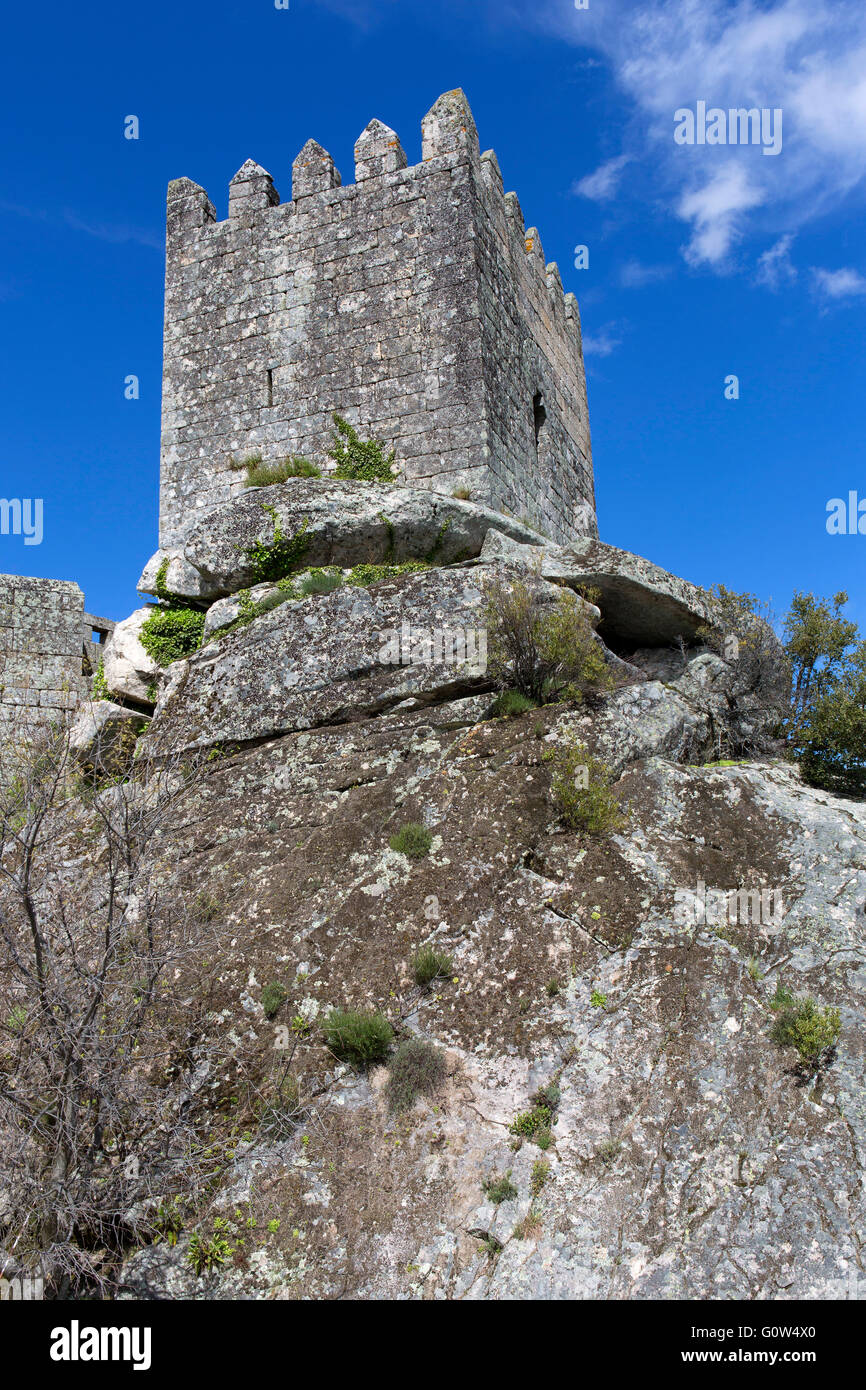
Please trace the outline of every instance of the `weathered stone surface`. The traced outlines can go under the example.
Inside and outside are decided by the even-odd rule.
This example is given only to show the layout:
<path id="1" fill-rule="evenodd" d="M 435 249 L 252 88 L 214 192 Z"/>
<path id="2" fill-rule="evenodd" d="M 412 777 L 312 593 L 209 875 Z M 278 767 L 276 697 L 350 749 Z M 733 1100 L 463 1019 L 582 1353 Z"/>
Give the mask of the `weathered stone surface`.
<path id="1" fill-rule="evenodd" d="M 561 547 L 546 543 L 542 546 L 520 544 L 492 529 L 487 534 L 481 554 L 483 560 L 502 558 L 537 570 L 544 578 L 571 586 L 598 589 L 604 624 L 602 631 L 621 643 L 644 647 L 669 645 L 681 637 L 686 641 L 693 640 L 700 627 L 713 621 L 705 593 L 696 586 L 669 573 L 641 557 L 589 538 Z"/>
<path id="2" fill-rule="evenodd" d="M 159 589 L 181 598 L 206 600 L 211 596 L 210 589 L 196 570 L 186 562 L 182 554 L 177 551 L 158 550 L 147 562 L 137 584 L 140 593 L 160 596 Z M 157 579 L 163 570 L 165 565 L 161 580 Z"/>
<path id="3" fill-rule="evenodd" d="M 70 730 L 70 751 L 75 759 L 89 776 L 121 776 L 129 770 L 134 754 L 137 737 L 149 721 L 147 716 L 106 700 L 82 703 Z"/>
<path id="4" fill-rule="evenodd" d="M 365 588 L 346 585 L 328 595 L 287 602 L 227 635 L 209 643 L 187 661 L 174 663 L 158 705 L 155 729 L 170 728 L 174 737 L 188 744 L 247 742 L 317 725 L 368 717 L 409 700 L 419 706 L 493 687 L 486 673 L 486 631 L 481 627 L 482 579 L 487 567 L 457 567 L 452 569 L 410 572 Z M 414 659 L 402 665 L 404 651 Z"/>
<path id="5" fill-rule="evenodd" d="M 25 717 L 35 722 L 45 722 L 68 717 L 84 693 L 84 681 L 82 676 L 84 597 L 78 585 L 68 582 L 0 574 L 0 721 Z"/>
<path id="6" fill-rule="evenodd" d="M 241 614 L 245 601 L 256 606 L 268 600 L 278 600 L 281 592 L 277 585 L 265 583 L 253 586 L 248 590 L 228 596 L 213 603 L 206 613 L 202 640 L 207 641 L 218 631 L 233 624 Z"/>
<path id="7" fill-rule="evenodd" d="M 229 498 L 241 483 L 230 461 L 256 450 L 270 463 L 293 452 L 324 462 L 335 409 L 356 424 L 364 437 L 378 436 L 394 447 L 406 481 L 444 495 L 464 486 L 482 504 L 530 518 L 559 541 L 596 532 L 591 451 L 579 312 L 573 295 L 565 295 L 556 265 L 546 264 L 538 232 L 526 229 L 516 196 L 506 194 L 493 152 L 482 157 L 467 97 L 460 91 L 445 93 L 423 120 L 423 160 L 408 168 L 397 135 L 378 121 L 371 122 L 356 145 L 357 183 L 343 186 L 330 154 L 310 139 L 294 162 L 292 199 L 280 205 L 267 171 L 249 160 L 231 182 L 229 220 L 218 222 L 206 193 L 186 178 L 171 182 L 168 202 L 160 526 L 160 544 L 176 548 L 190 523 Z"/>
<path id="8" fill-rule="evenodd" d="M 140 634 L 142 627 L 154 610 L 153 606 L 145 606 L 138 609 L 116 626 L 104 648 L 103 669 L 106 684 L 110 694 L 139 702 L 153 703 L 152 689 L 161 670 L 145 650 L 140 641 Z"/>
<path id="9" fill-rule="evenodd" d="M 803 788 L 791 766 L 766 764 L 718 769 L 682 765 L 686 702 L 659 682 L 612 694 L 599 712 L 548 708 L 513 720 L 479 722 L 481 696 L 293 734 L 218 763 L 195 808 L 203 830 L 193 859 L 202 882 L 213 871 L 243 883 L 242 940 L 223 962 L 224 1013 L 272 1047 L 272 1029 L 257 1003 L 262 982 L 278 977 L 288 984 L 287 1012 L 313 1021 L 294 1063 L 302 1093 L 322 1092 L 314 1123 L 278 1145 L 253 1135 L 211 1209 L 231 1219 L 233 1206 L 266 1189 L 272 1213 L 302 1237 L 271 1240 L 246 1266 L 195 1279 L 185 1258 L 188 1239 L 143 1251 L 129 1262 L 127 1296 L 212 1298 L 775 1299 L 864 1297 L 858 1250 L 864 1219 L 863 1025 L 866 1020 L 866 806 Z M 378 1009 L 446 1050 L 448 1077 L 440 1093 L 418 1102 L 396 1129 L 383 1097 L 384 1069 L 365 1077 L 336 1066 L 319 1041 L 318 1022 L 332 1006 Z M 628 828 L 605 842 L 560 829 L 550 799 L 550 752 L 574 729 L 598 752 L 620 750 L 620 793 L 631 809 Z M 831 1065 L 804 1085 L 793 1054 L 770 1041 L 771 998 L 779 981 L 842 1011 L 842 1035 Z M 784 887 L 782 929 L 684 921 L 676 902 L 696 895 L 698 882 L 723 891 L 749 883 Z M 509 1126 L 537 1087 L 556 1080 L 561 1098 L 547 1153 L 528 1142 L 513 1153 Z M 452 955 L 454 976 L 427 993 L 413 991 L 409 961 L 423 940 Z M 420 818 L 434 836 L 429 857 L 414 865 L 388 847 L 394 828 Z M 519 1196 L 496 1208 L 484 1199 L 482 1181 L 510 1170 Z M 543 1158 L 551 1167 L 539 1195 L 531 1196 L 534 1165 Z M 504 1249 L 491 1259 L 477 1233 L 493 1233 Z"/>
<path id="10" fill-rule="evenodd" d="M 244 551 L 256 543 L 271 544 L 276 520 L 287 539 L 303 531 L 306 543 L 300 563 L 315 566 L 394 562 L 431 557 L 440 565 L 479 555 L 489 527 L 495 526 L 522 543 L 541 539 L 529 527 L 474 504 L 419 489 L 327 479 L 294 479 L 262 489 L 245 489 L 230 502 L 214 510 L 189 530 L 181 556 L 173 559 L 166 575 L 166 587 L 186 596 L 213 598 L 237 591 L 254 580 L 254 571 Z M 138 587 L 155 593 L 156 565 L 151 560 Z M 197 576 L 197 590 L 188 576 L 191 569 Z M 177 577 L 182 577 L 182 588 L 172 589 Z"/>

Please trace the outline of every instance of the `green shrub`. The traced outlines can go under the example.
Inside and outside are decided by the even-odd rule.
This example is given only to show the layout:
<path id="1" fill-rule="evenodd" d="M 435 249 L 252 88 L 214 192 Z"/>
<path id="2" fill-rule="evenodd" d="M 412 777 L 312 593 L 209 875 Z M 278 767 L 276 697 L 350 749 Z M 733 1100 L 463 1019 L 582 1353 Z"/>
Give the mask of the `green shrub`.
<path id="1" fill-rule="evenodd" d="M 545 588 L 522 579 L 497 577 L 484 583 L 484 620 L 488 635 L 488 672 L 502 689 L 514 688 L 537 705 L 567 699 L 581 699 L 588 691 L 610 688 L 613 682 L 582 601 L 568 589 L 562 589 L 551 604 Z"/>
<path id="2" fill-rule="evenodd" d="M 806 996 L 781 1005 L 769 1035 L 778 1046 L 794 1046 L 806 1063 L 814 1063 L 825 1053 L 832 1049 L 837 1041 L 841 1028 L 840 1012 L 834 1008 L 820 1008 L 812 997 Z"/>
<path id="3" fill-rule="evenodd" d="M 511 1180 L 511 1174 L 510 1170 L 506 1175 L 488 1179 L 482 1182 L 482 1188 L 489 1201 L 497 1205 L 507 1201 L 515 1199 L 518 1195 L 518 1190 Z"/>
<path id="4" fill-rule="evenodd" d="M 273 523 L 273 538 L 270 544 L 257 542 L 252 546 L 244 548 L 244 553 L 252 571 L 254 583 L 275 582 L 287 577 L 300 566 L 309 544 L 309 539 L 305 534 L 308 523 L 305 517 L 298 532 L 292 537 L 285 537 L 275 508 L 267 505 L 262 509 L 270 515 Z"/>
<path id="5" fill-rule="evenodd" d="M 333 568 L 326 569 L 320 568 L 315 568 L 300 582 L 300 592 L 305 596 L 327 594 L 341 587 L 343 583 L 342 575 L 339 569 Z"/>
<path id="6" fill-rule="evenodd" d="M 391 1110 L 397 1114 L 411 1108 L 418 1096 L 433 1093 L 441 1084 L 446 1074 L 446 1063 L 444 1054 L 440 1049 L 422 1039 L 412 1038 L 401 1044 L 396 1050 L 390 1064 L 386 1095 Z"/>
<path id="7" fill-rule="evenodd" d="M 290 456 L 275 464 L 265 464 L 260 461 L 252 464 L 247 463 L 247 476 L 243 483 L 247 487 L 261 487 L 281 483 L 292 477 L 322 477 L 321 469 L 308 460 L 295 456 Z"/>
<path id="8" fill-rule="evenodd" d="M 415 982 L 420 986 L 425 987 L 436 979 L 447 978 L 452 974 L 452 958 L 448 953 L 438 951 L 430 944 L 420 947 L 413 958 L 412 967 Z"/>
<path id="9" fill-rule="evenodd" d="M 327 455 L 336 461 L 337 467 L 332 475 L 336 478 L 356 480 L 394 482 L 392 468 L 395 458 L 395 450 L 386 456 L 384 444 L 379 440 L 362 441 L 354 427 L 336 412 L 333 417 L 335 427 L 332 437 L 332 445 Z"/>
<path id="10" fill-rule="evenodd" d="M 517 690 L 509 690 L 499 694 L 494 701 L 489 712 L 489 717 L 515 717 L 538 707 L 538 702 L 526 696 Z"/>
<path id="11" fill-rule="evenodd" d="M 228 465 L 231 471 L 237 472 L 248 471 L 257 467 L 263 463 L 263 455 L 258 451 L 254 451 L 239 459 L 233 456 L 229 456 Z"/>
<path id="12" fill-rule="evenodd" d="M 536 1139 L 540 1133 L 549 1132 L 552 1118 L 552 1113 L 549 1107 L 542 1105 L 534 1105 L 531 1109 L 516 1115 L 509 1127 L 509 1132 L 516 1136 L 523 1138 Z"/>
<path id="13" fill-rule="evenodd" d="M 345 580 L 346 584 L 359 587 L 366 587 L 386 579 L 392 579 L 404 573 L 422 571 L 429 568 L 428 562 L 421 560 L 403 562 L 399 564 L 360 564 L 353 567 Z"/>
<path id="14" fill-rule="evenodd" d="M 420 859 L 429 854 L 432 843 L 432 836 L 430 831 L 420 823 L 414 822 L 408 822 L 392 835 L 389 842 L 391 848 L 411 859 Z"/>
<path id="15" fill-rule="evenodd" d="M 548 1160 L 542 1159 L 538 1159 L 533 1164 L 530 1181 L 530 1192 L 533 1199 L 538 1197 L 549 1177 L 550 1173 L 550 1164 Z"/>
<path id="16" fill-rule="evenodd" d="M 92 684 L 91 697 L 94 701 L 105 700 L 110 700 L 111 697 L 107 685 L 104 672 L 104 659 L 100 658 L 96 672 L 94 674 Z"/>
<path id="17" fill-rule="evenodd" d="M 198 1231 L 192 1232 L 186 1258 L 199 1278 L 204 1272 L 211 1272 L 224 1264 L 229 1257 L 236 1252 L 227 1237 L 228 1223 L 224 1218 L 215 1218 L 213 1225 L 213 1232 L 209 1237 Z"/>
<path id="18" fill-rule="evenodd" d="M 264 987 L 261 994 L 261 1002 L 266 1018 L 270 1019 L 274 1017 L 287 998 L 287 992 L 283 985 L 273 981 Z"/>
<path id="19" fill-rule="evenodd" d="M 591 835 L 602 836 L 622 830 L 627 822 L 627 816 L 612 786 L 615 773 L 601 760 L 588 754 L 586 747 L 572 734 L 552 752 L 554 768 L 551 784 L 551 796 L 563 824 L 573 830 L 582 830 Z"/>
<path id="20" fill-rule="evenodd" d="M 141 644 L 145 650 L 159 666 L 164 667 L 175 661 L 188 656 L 200 647 L 204 628 L 205 616 L 202 612 L 186 607 L 166 608 L 155 608 L 142 627 L 140 635 Z"/>
<path id="21" fill-rule="evenodd" d="M 341 1060 L 349 1061 L 358 1068 L 363 1068 L 374 1062 L 380 1061 L 387 1055 L 393 1039 L 393 1030 L 383 1014 L 357 1011 L 332 1010 L 325 1023 L 325 1034 L 328 1047 Z"/>

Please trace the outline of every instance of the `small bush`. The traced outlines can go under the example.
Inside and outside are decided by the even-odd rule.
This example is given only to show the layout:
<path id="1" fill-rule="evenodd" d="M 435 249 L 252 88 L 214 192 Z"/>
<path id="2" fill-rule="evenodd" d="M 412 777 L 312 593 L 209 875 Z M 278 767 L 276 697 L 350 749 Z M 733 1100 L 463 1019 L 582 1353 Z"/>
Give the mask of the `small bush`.
<path id="1" fill-rule="evenodd" d="M 287 992 L 283 985 L 276 982 L 272 982 L 264 987 L 261 994 L 261 1001 L 265 1016 L 269 1019 L 273 1018 L 287 998 Z"/>
<path id="2" fill-rule="evenodd" d="M 471 500 L 472 494 L 471 489 L 465 486 L 456 488 L 452 492 L 452 497 L 459 500 Z"/>
<path id="3" fill-rule="evenodd" d="M 322 477 L 321 469 L 308 460 L 294 456 L 290 456 L 275 464 L 265 464 L 260 461 L 247 465 L 247 476 L 243 484 L 247 487 L 261 487 L 281 483 L 292 477 Z"/>
<path id="4" fill-rule="evenodd" d="M 538 1135 L 545 1132 L 549 1133 L 552 1116 L 550 1109 L 543 1105 L 534 1105 L 530 1110 L 517 1114 L 509 1127 L 509 1132 L 520 1138 L 536 1139 Z"/>
<path id="5" fill-rule="evenodd" d="M 315 568 L 300 583 L 300 592 L 305 596 L 326 594 L 334 591 L 342 586 L 343 580 L 341 572 L 336 569 L 329 569 Z"/>
<path id="6" fill-rule="evenodd" d="M 142 647 L 160 667 L 164 667 L 193 653 L 200 646 L 204 628 L 205 614 L 193 609 L 192 608 L 155 608 L 142 627 L 140 637 Z"/>
<path id="7" fill-rule="evenodd" d="M 489 1201 L 497 1205 L 518 1197 L 518 1190 L 511 1180 L 510 1170 L 506 1175 L 485 1180 L 482 1184 L 482 1188 Z"/>
<path id="8" fill-rule="evenodd" d="M 198 1231 L 192 1233 L 187 1253 L 187 1259 L 198 1277 L 207 1272 L 211 1272 L 223 1265 L 235 1251 L 227 1237 L 228 1223 L 224 1218 L 215 1218 L 213 1225 L 213 1232 L 209 1237 Z"/>
<path id="9" fill-rule="evenodd" d="M 446 1062 L 443 1052 L 433 1045 L 420 1039 L 414 1038 L 401 1044 L 395 1052 L 390 1065 L 386 1094 L 390 1109 L 398 1113 L 410 1109 L 419 1095 L 431 1094 L 440 1086 L 446 1074 Z"/>
<path id="10" fill-rule="evenodd" d="M 93 676 L 91 693 L 91 697 L 93 701 L 106 700 L 110 700 L 111 697 L 107 685 L 104 672 L 104 659 L 100 658 L 97 669 Z"/>
<path id="11" fill-rule="evenodd" d="M 420 947 L 413 958 L 412 965 L 413 974 L 416 984 L 425 987 L 437 979 L 450 977 L 452 970 L 452 958 L 448 953 L 436 951 L 430 944 Z"/>
<path id="12" fill-rule="evenodd" d="M 538 702 L 524 695 L 520 691 L 510 690 L 501 693 L 494 701 L 489 712 L 490 717 L 515 717 L 538 707 Z"/>
<path id="13" fill-rule="evenodd" d="M 383 1014 L 356 1011 L 332 1010 L 325 1023 L 325 1034 L 328 1047 L 339 1058 L 361 1068 L 384 1059 L 390 1048 L 393 1038 L 393 1030 Z"/>
<path id="14" fill-rule="evenodd" d="M 484 583 L 484 622 L 488 632 L 488 672 L 502 689 L 515 688 L 537 705 L 568 699 L 581 699 L 588 691 L 610 688 L 612 680 L 583 602 L 570 590 L 562 589 L 554 602 L 550 602 L 546 587 L 523 579 L 495 578 Z"/>
<path id="15" fill-rule="evenodd" d="M 416 822 L 409 822 L 392 835 L 389 843 L 391 848 L 411 859 L 420 859 L 429 854 L 432 844 L 432 836 L 429 830 L 421 824 Z"/>
<path id="16" fill-rule="evenodd" d="M 612 785 L 615 773 L 603 761 L 589 754 L 585 746 L 572 734 L 567 740 L 553 751 L 554 770 L 551 782 L 551 797 L 562 821 L 569 829 L 582 830 L 591 835 L 604 836 L 624 829 L 628 819 Z"/>
<path id="17" fill-rule="evenodd" d="M 276 582 L 285 578 L 301 565 L 303 557 L 310 543 L 306 535 L 307 523 L 306 517 L 298 532 L 292 537 L 284 536 L 278 515 L 274 507 L 265 506 L 264 510 L 270 515 L 273 523 L 273 538 L 270 544 L 256 542 L 253 546 L 245 548 L 244 553 L 252 570 L 254 583 Z"/>
<path id="18" fill-rule="evenodd" d="M 592 1006 L 597 1008 L 606 1009 L 607 1005 L 607 996 L 599 990 L 595 989 L 591 992 L 590 1001 Z"/>
<path id="19" fill-rule="evenodd" d="M 354 427 L 336 412 L 333 417 L 335 428 L 332 437 L 332 445 L 327 455 L 338 463 L 332 477 L 341 479 L 394 482 L 392 468 L 395 458 L 395 450 L 386 456 L 384 444 L 378 438 L 363 442 Z"/>
<path id="20" fill-rule="evenodd" d="M 359 564 L 353 567 L 345 580 L 346 585 L 360 587 L 366 587 L 386 579 L 392 579 L 409 572 L 420 572 L 430 567 L 426 561 L 416 560 L 395 564 Z"/>
<path id="21" fill-rule="evenodd" d="M 534 1162 L 532 1169 L 530 1181 L 530 1190 L 532 1198 L 537 1198 L 547 1181 L 550 1175 L 550 1164 L 548 1160 L 540 1159 Z"/>
<path id="22" fill-rule="evenodd" d="M 804 1062 L 813 1063 L 835 1046 L 842 1027 L 838 1009 L 818 1006 L 813 998 L 806 996 L 781 1006 L 771 1029 L 770 1037 L 778 1046 L 795 1046 Z"/>
<path id="23" fill-rule="evenodd" d="M 244 480 L 244 486 L 248 488 L 268 486 L 285 481 L 286 475 L 281 464 L 271 464 L 261 463 L 250 467 Z"/>

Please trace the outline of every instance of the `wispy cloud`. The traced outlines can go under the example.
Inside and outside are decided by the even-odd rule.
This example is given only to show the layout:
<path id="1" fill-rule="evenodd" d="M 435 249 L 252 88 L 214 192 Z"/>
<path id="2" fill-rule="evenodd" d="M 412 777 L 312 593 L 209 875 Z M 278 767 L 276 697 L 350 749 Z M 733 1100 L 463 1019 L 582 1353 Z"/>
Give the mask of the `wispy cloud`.
<path id="1" fill-rule="evenodd" d="M 590 335 L 584 334 L 582 340 L 584 356 L 608 357 L 619 347 L 622 339 L 615 322 L 602 326 L 595 334 Z"/>
<path id="2" fill-rule="evenodd" d="M 653 191 L 690 228 L 685 253 L 689 262 L 725 270 L 737 243 L 756 226 L 784 236 L 866 187 L 866 7 L 861 0 L 683 0 L 610 0 L 581 12 L 560 0 L 542 0 L 524 12 L 523 23 L 539 25 L 573 44 L 603 53 L 628 104 L 623 126 L 623 154 L 618 158 L 653 163 Z M 673 113 L 680 107 L 694 108 L 699 99 L 726 110 L 741 106 L 784 110 L 784 144 L 778 158 L 764 158 L 755 146 L 676 146 L 673 141 Z M 585 176 L 590 183 L 616 160 Z"/>
<path id="3" fill-rule="evenodd" d="M 595 171 L 573 184 L 573 191 L 581 196 L 597 201 L 605 201 L 613 197 L 617 191 L 623 170 L 630 160 L 630 156 L 624 154 L 603 163 Z"/>
<path id="4" fill-rule="evenodd" d="M 779 290 L 785 283 L 789 284 L 796 280 L 798 273 L 790 257 L 790 249 L 794 239 L 793 234 L 786 234 L 758 257 L 757 269 L 755 277 L 756 282 L 773 290 Z"/>
<path id="5" fill-rule="evenodd" d="M 824 299 L 836 301 L 858 297 L 866 295 L 866 277 L 851 268 L 841 268 L 833 271 L 823 268 L 813 267 L 811 271 L 815 288 Z"/>
<path id="6" fill-rule="evenodd" d="M 618 278 L 620 286 L 624 288 L 639 288 L 662 281 L 668 278 L 672 272 L 672 267 L 664 265 L 645 265 L 636 260 L 632 259 L 625 262 L 619 270 Z"/>
<path id="7" fill-rule="evenodd" d="M 131 242 L 162 251 L 164 244 L 163 238 L 153 230 L 124 223 L 120 224 L 88 221 L 71 209 L 63 209 L 60 215 L 50 213 L 46 210 L 0 200 L 0 212 L 55 227 L 68 227 L 100 241 L 116 244 Z"/>

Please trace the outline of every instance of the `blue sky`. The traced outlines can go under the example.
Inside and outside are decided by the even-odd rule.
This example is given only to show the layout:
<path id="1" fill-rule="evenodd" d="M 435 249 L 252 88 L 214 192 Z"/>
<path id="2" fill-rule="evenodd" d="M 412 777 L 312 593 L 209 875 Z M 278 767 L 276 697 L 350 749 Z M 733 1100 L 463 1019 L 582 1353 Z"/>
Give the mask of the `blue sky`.
<path id="1" fill-rule="evenodd" d="M 51 2 L 6 15 L 2 69 L 3 173 L 0 194 L 3 497 L 44 498 L 44 541 L 39 547 L 0 535 L 0 570 L 78 580 L 91 610 L 119 620 L 138 604 L 134 582 L 156 543 L 165 186 L 183 174 L 206 186 L 221 218 L 226 215 L 228 181 L 248 156 L 268 167 L 282 196 L 289 197 L 291 161 L 310 135 L 328 147 L 349 183 L 354 140 L 373 115 L 398 130 L 411 163 L 420 159 L 420 119 L 441 91 L 461 85 L 470 97 L 483 148 L 495 147 L 505 178 L 581 306 L 601 536 L 691 579 L 755 591 L 784 609 L 794 588 L 851 592 L 851 612 L 866 629 L 863 575 L 866 535 L 827 535 L 828 499 L 866 493 L 864 454 L 866 263 L 866 9 L 860 0 L 590 0 L 586 11 L 565 0 L 507 4 L 473 0 L 291 0 L 287 12 L 267 0 L 69 6 Z M 676 145 L 673 112 L 698 103 L 783 110 L 783 149 L 767 157 L 760 146 Z M 124 400 L 124 378 L 140 377 L 140 400 Z M 139 140 L 124 140 L 124 117 L 140 120 Z M 725 400 L 725 377 L 739 377 L 739 400 Z M 589 268 L 574 269 L 575 246 L 589 247 Z"/>

